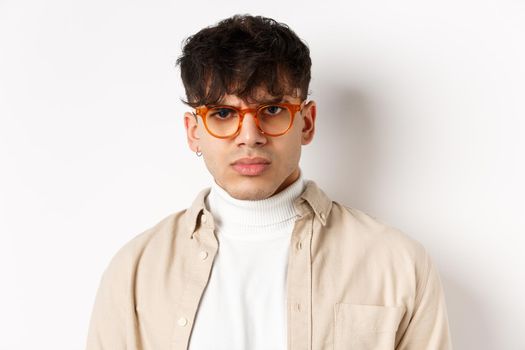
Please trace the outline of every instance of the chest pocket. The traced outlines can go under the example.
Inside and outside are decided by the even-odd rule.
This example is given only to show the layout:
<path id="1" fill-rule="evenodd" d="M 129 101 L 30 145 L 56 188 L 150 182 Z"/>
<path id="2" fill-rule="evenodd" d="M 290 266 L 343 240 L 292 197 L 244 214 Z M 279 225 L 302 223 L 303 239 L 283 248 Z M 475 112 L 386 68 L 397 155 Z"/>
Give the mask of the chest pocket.
<path id="1" fill-rule="evenodd" d="M 395 345 L 395 338 L 397 329 L 400 321 L 404 313 L 404 307 L 393 307 L 366 305 L 362 305 L 343 303 L 336 303 L 335 310 L 334 350 L 393 350 Z"/>

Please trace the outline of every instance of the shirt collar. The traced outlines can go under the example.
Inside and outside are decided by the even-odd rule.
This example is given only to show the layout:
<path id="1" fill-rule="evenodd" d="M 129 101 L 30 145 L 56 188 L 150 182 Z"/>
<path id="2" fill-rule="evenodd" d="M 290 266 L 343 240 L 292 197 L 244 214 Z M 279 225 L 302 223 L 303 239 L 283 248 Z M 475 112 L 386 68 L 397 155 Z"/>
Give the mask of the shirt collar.
<path id="1" fill-rule="evenodd" d="M 326 224 L 332 208 L 332 202 L 330 198 L 320 189 L 314 181 L 308 180 L 306 183 L 306 187 L 304 192 L 301 195 L 295 202 L 296 209 L 299 215 L 303 216 L 309 214 L 307 213 L 313 211 L 316 216 L 321 222 L 324 227 Z M 305 207 L 304 205 L 305 201 L 308 205 Z"/>
<path id="2" fill-rule="evenodd" d="M 332 202 L 328 197 L 317 185 L 314 181 L 306 180 L 305 185 L 305 189 L 301 195 L 294 201 L 294 206 L 298 213 L 301 217 L 306 215 L 312 211 L 324 227 L 327 222 L 332 206 Z M 198 227 L 204 225 L 213 229 L 213 219 L 211 213 L 205 208 L 205 199 L 212 188 L 206 188 L 201 191 L 194 200 L 190 208 L 188 208 L 185 214 L 186 225 L 188 233 L 191 237 Z"/>

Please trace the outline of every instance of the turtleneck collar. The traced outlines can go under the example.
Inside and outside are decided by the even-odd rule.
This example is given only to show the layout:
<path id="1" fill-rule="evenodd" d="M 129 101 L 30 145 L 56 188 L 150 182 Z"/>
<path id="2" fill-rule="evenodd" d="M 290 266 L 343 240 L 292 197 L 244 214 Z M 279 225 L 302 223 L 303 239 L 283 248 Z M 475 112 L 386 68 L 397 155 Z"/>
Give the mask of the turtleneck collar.
<path id="1" fill-rule="evenodd" d="M 277 194 L 262 200 L 241 200 L 231 197 L 224 189 L 214 182 L 213 183 L 209 194 L 206 199 L 206 205 L 213 216 L 216 228 L 218 232 L 223 233 L 229 236 L 245 237 L 250 236 L 260 236 L 268 238 L 283 234 L 287 229 L 291 221 L 295 219 L 296 215 L 295 209 L 293 203 L 295 199 L 299 197 L 305 188 L 305 182 L 300 171 L 299 179 Z"/>

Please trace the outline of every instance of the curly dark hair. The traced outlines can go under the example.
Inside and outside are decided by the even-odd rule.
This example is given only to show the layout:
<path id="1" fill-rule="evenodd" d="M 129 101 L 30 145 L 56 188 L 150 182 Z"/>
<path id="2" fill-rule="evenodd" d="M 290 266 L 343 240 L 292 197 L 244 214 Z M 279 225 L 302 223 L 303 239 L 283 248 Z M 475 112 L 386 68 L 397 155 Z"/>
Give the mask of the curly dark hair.
<path id="1" fill-rule="evenodd" d="M 266 17 L 246 15 L 236 15 L 204 29 L 186 39 L 183 45 L 182 54 L 176 62 L 180 66 L 182 79 L 186 92 L 187 100 L 183 102 L 193 107 L 209 104 L 216 104 L 227 94 L 235 95 L 245 100 L 256 100 L 256 89 L 263 88 L 276 99 L 289 95 L 306 99 L 310 78 L 311 59 L 308 47 L 287 25 Z"/>

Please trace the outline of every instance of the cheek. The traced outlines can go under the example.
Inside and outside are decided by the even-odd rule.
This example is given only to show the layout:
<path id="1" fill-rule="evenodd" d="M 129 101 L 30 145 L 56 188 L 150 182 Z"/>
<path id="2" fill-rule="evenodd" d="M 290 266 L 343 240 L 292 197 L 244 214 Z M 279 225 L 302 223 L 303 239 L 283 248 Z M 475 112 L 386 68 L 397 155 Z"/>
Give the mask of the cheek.
<path id="1" fill-rule="evenodd" d="M 295 137 L 286 140 L 286 142 L 280 143 L 277 149 L 276 154 L 280 159 L 283 164 L 288 164 L 291 168 L 291 166 L 295 166 L 298 162 L 300 157 L 301 151 L 301 145 L 300 138 Z"/>
<path id="2" fill-rule="evenodd" d="M 213 155 L 214 150 L 218 149 L 220 145 L 220 140 L 212 136 L 206 131 L 204 126 L 203 124 L 199 124 L 199 129 L 198 127 L 197 133 L 199 137 L 199 144 L 203 150 L 203 153 L 208 154 L 211 158 Z"/>
<path id="3" fill-rule="evenodd" d="M 228 159 L 226 150 L 224 146 L 226 146 L 219 141 L 211 140 L 208 138 L 202 138 L 201 143 L 203 152 L 203 156 L 206 166 L 212 175 L 217 176 L 221 174 L 228 165 Z"/>

